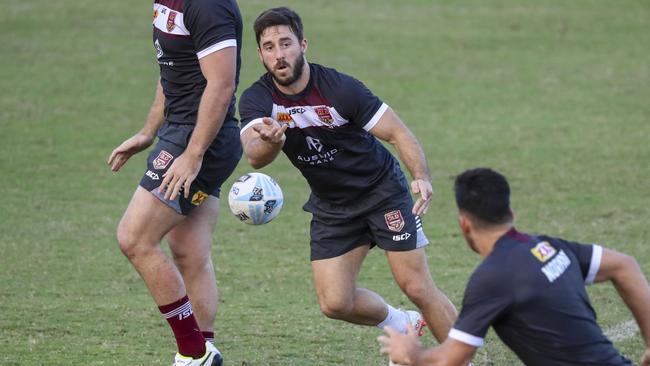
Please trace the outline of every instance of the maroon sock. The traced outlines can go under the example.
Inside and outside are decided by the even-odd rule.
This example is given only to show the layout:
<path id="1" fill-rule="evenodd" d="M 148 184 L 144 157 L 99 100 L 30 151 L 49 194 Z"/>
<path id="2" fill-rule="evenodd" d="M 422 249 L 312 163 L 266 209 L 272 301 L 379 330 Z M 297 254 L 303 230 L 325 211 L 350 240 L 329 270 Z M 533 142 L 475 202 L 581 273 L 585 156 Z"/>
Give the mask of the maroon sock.
<path id="1" fill-rule="evenodd" d="M 201 332 L 206 341 L 208 341 L 214 344 L 214 332 L 208 331 L 203 331 Z"/>
<path id="2" fill-rule="evenodd" d="M 188 297 L 184 297 L 170 304 L 161 306 L 158 308 L 168 322 L 175 336 L 178 348 L 178 352 L 182 355 L 187 357 L 200 358 L 206 353 L 205 343 L 205 339 L 202 335 L 192 311 L 191 304 Z"/>

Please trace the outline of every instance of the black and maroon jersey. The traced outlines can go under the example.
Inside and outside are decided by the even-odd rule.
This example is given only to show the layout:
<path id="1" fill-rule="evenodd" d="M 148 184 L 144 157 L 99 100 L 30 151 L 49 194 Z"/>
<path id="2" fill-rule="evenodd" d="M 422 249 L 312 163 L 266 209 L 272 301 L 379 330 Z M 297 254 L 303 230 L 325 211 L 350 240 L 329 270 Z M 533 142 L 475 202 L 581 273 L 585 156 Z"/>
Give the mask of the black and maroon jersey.
<path id="1" fill-rule="evenodd" d="M 242 41 L 242 19 L 237 3 L 233 0 L 154 0 L 153 25 L 153 40 L 160 69 L 161 82 L 165 97 L 165 117 L 167 122 L 183 124 L 196 124 L 198 108 L 206 83 L 199 65 L 199 59 L 219 50 L 229 47 L 237 47 L 237 60 L 236 83 L 238 83 L 240 66 L 240 52 Z M 224 124 L 236 124 L 235 115 L 235 99 L 234 94 Z"/>
<path id="2" fill-rule="evenodd" d="M 317 210 L 338 211 L 335 206 L 354 205 L 371 205 L 408 190 L 405 177 L 393 155 L 369 132 L 389 107 L 359 81 L 349 76 L 316 64 L 310 64 L 310 79 L 304 91 L 295 95 L 285 95 L 277 89 L 269 73 L 264 75 L 242 94 L 239 106 L 242 125 L 242 132 L 265 117 L 270 117 L 281 123 L 287 123 L 286 139 L 283 150 L 294 166 L 299 169 L 310 185 L 312 194 L 305 208 L 312 213 Z M 331 205 L 327 209 L 322 205 Z"/>
<path id="3" fill-rule="evenodd" d="M 612 345 L 596 322 L 596 315 L 590 303 L 585 285 L 592 283 L 599 270 L 602 256 L 602 247 L 595 245 L 587 245 L 546 236 L 534 236 L 518 232 L 513 229 L 498 240 L 493 250 L 473 273 L 466 288 L 461 312 L 448 337 L 476 347 L 481 347 L 488 328 L 492 326 L 500 338 L 527 366 L 549 366 L 592 365 L 611 366 L 632 365 Z"/>

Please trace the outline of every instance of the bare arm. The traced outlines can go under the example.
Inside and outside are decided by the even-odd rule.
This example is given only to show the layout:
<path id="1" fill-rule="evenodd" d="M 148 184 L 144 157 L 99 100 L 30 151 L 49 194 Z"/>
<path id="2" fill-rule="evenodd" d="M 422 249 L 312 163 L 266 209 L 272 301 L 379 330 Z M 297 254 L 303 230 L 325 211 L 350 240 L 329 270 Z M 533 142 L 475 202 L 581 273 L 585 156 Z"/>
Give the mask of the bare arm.
<path id="1" fill-rule="evenodd" d="M 158 130 L 164 121 L 164 110 L 165 98 L 160 80 L 159 78 L 157 85 L 154 100 L 151 106 L 144 126 L 139 133 L 145 135 L 149 137 L 154 138 Z"/>
<path id="2" fill-rule="evenodd" d="M 646 350 L 641 365 L 644 366 L 650 365 L 650 287 L 647 280 L 634 257 L 611 250 L 603 248 L 601 262 L 599 270 L 595 278 L 595 282 L 611 281 L 615 287 L 620 296 L 632 313 L 639 327 L 646 346 Z"/>
<path id="3" fill-rule="evenodd" d="M 469 364 L 477 348 L 448 337 L 442 344 L 436 347 L 423 348 L 417 336 L 413 330 L 412 326 L 407 325 L 407 334 L 403 334 L 396 331 L 389 327 L 385 328 L 386 335 L 378 336 L 378 340 L 382 346 L 380 352 L 388 354 L 392 361 L 399 364 L 406 364 L 416 366 L 465 366 Z"/>
<path id="4" fill-rule="evenodd" d="M 157 85 L 154 100 L 151 106 L 144 126 L 140 131 L 113 150 L 107 161 L 110 166 L 112 171 L 117 171 L 127 162 L 130 157 L 147 148 L 153 143 L 156 133 L 164 121 L 164 107 L 165 99 L 159 78 Z"/>
<path id="5" fill-rule="evenodd" d="M 263 118 L 263 121 L 251 121 L 252 125 L 241 133 L 241 140 L 245 154 L 249 163 L 253 168 L 258 169 L 270 164 L 277 156 L 283 145 L 286 138 L 285 134 L 288 124 L 281 125 L 276 121 L 270 118 Z"/>
<path id="6" fill-rule="evenodd" d="M 186 199 L 189 195 L 190 187 L 201 167 L 203 155 L 216 136 L 222 125 L 235 89 L 236 65 L 236 47 L 227 47 L 203 57 L 199 61 L 202 72 L 207 82 L 201 98 L 198 110 L 197 122 L 186 150 L 178 157 L 174 161 L 166 173 L 159 189 L 162 193 L 166 188 L 165 199 L 175 199 L 182 187 Z"/>
<path id="7" fill-rule="evenodd" d="M 418 140 L 392 109 L 388 108 L 377 123 L 370 131 L 376 137 L 390 143 L 395 147 L 400 158 L 404 163 L 409 171 L 413 179 L 411 186 L 412 192 L 420 195 L 413 208 L 413 214 L 420 215 L 427 211 L 433 191 L 431 184 L 431 177 L 427 159 L 421 146 Z"/>

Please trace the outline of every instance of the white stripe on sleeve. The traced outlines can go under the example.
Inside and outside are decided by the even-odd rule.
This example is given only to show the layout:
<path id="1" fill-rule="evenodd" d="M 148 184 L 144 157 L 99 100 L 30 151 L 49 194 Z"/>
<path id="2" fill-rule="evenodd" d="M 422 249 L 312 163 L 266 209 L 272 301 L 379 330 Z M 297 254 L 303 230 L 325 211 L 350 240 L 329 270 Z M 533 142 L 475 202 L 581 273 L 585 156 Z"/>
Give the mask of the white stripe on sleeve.
<path id="1" fill-rule="evenodd" d="M 252 120 L 242 128 L 241 127 L 240 135 L 244 133 L 243 132 L 252 126 L 259 123 L 263 123 L 263 118 L 257 118 Z"/>
<path id="2" fill-rule="evenodd" d="M 202 50 L 198 52 L 197 53 L 198 60 L 210 54 L 225 48 L 232 47 L 237 47 L 237 43 L 235 39 L 229 39 L 217 43 Z"/>
<path id="3" fill-rule="evenodd" d="M 450 338 L 454 339 L 474 347 L 482 347 L 484 344 L 484 339 L 479 337 L 474 336 L 468 333 L 452 328 L 448 335 Z"/>
<path id="4" fill-rule="evenodd" d="M 388 105 L 385 103 L 383 103 L 368 123 L 366 123 L 363 127 L 364 130 L 369 131 L 375 126 L 388 108 Z"/>
<path id="5" fill-rule="evenodd" d="M 588 273 L 585 279 L 585 284 L 588 285 L 592 284 L 600 268 L 602 257 L 602 252 L 603 250 L 601 246 L 594 244 L 592 254 L 590 265 Z"/>

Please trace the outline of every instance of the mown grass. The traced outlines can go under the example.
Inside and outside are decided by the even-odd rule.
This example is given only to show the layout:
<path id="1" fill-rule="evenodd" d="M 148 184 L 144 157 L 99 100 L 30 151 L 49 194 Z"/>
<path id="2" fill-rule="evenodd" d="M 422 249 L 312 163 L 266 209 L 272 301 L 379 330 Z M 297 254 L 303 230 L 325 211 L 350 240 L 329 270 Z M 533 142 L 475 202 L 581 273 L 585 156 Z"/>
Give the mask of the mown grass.
<path id="1" fill-rule="evenodd" d="M 432 170 L 437 195 L 423 225 L 432 242 L 428 251 L 433 277 L 454 302 L 459 305 L 466 280 L 479 259 L 468 250 L 457 233 L 451 189 L 452 177 L 467 167 L 490 166 L 503 171 L 511 180 L 514 207 L 520 229 L 602 244 L 635 255 L 646 273 L 650 273 L 647 249 L 649 207 L 650 66 L 650 9 L 645 1 L 455 1 L 284 1 L 240 1 L 246 29 L 240 92 L 262 74 L 251 29 L 253 19 L 267 7 L 287 4 L 302 14 L 310 47 L 307 58 L 358 77 L 394 108 L 423 142 Z M 51 2 L 28 0 L 7 5 L 0 14 L 2 54 L 0 58 L 0 155 L 2 204 L 0 208 L 0 359 L 2 365 L 66 365 L 171 364 L 174 342 L 141 281 L 115 245 L 114 229 L 142 173 L 145 155 L 137 156 L 118 174 L 111 174 L 104 161 L 113 147 L 141 127 L 152 97 L 157 73 L 150 33 L 150 3 L 117 1 L 99 3 L 64 0 Z M 378 354 L 376 329 L 353 326 L 323 318 L 317 307 L 308 260 L 308 215 L 300 209 L 309 192 L 302 178 L 283 157 L 264 171 L 278 179 L 285 193 L 286 205 L 279 218 L 264 227 L 245 227 L 229 214 L 225 201 L 215 240 L 214 256 L 221 293 L 217 340 L 230 365 L 383 365 L 387 360 Z M 375 250 L 367 258 L 359 283 L 380 292 L 392 305 L 410 306 L 392 280 L 383 253 Z M 590 287 L 592 300 L 605 329 L 632 318 L 610 285 Z M 476 365 L 513 365 L 517 359 L 490 333 L 488 345 L 477 353 Z M 644 347 L 639 335 L 616 343 L 623 353 L 638 361 Z M 250 168 L 243 161 L 227 185 Z"/>

